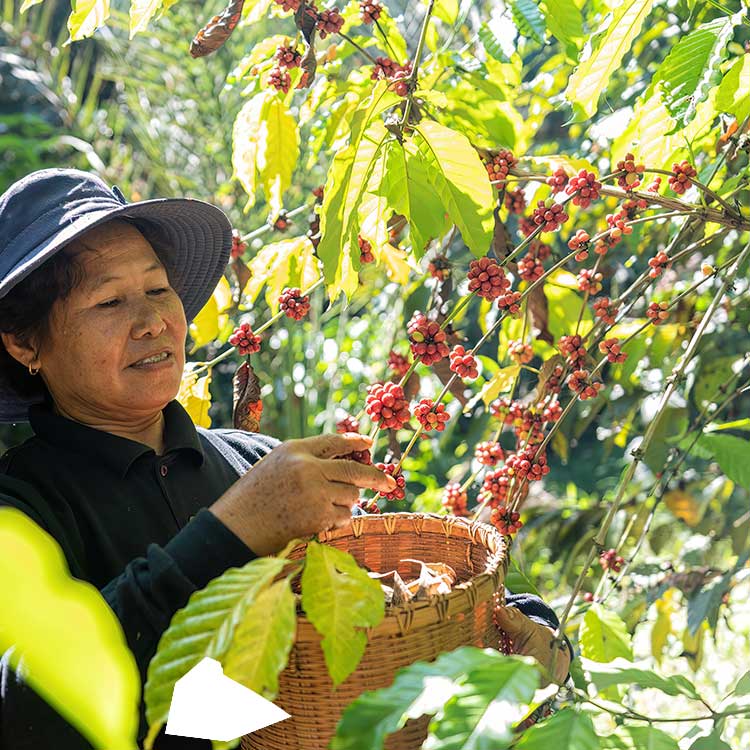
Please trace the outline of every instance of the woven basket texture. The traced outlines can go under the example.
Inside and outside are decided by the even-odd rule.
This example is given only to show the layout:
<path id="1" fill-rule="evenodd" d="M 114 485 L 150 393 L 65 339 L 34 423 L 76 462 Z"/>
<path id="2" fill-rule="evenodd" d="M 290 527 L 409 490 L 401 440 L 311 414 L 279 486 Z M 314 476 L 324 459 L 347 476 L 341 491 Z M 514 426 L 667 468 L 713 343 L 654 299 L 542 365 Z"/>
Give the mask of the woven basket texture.
<path id="1" fill-rule="evenodd" d="M 432 661 L 442 653 L 467 645 L 498 648 L 498 631 L 493 620 L 493 608 L 502 601 L 507 564 L 507 549 L 504 538 L 490 525 L 456 517 L 431 514 L 393 513 L 354 517 L 349 527 L 319 534 L 318 541 L 346 551 L 371 571 L 384 572 L 396 569 L 404 580 L 413 580 L 419 572 L 418 564 L 399 561 L 410 558 L 428 562 L 445 562 L 456 570 L 458 580 L 451 593 L 386 609 L 384 621 L 368 631 L 368 645 L 358 667 L 335 691 L 326 668 L 320 636 L 298 607 L 298 626 L 288 665 L 280 675 L 279 693 L 274 701 L 292 717 L 242 738 L 241 750 L 326 750 L 344 709 L 363 692 L 391 685 L 398 670 L 417 661 Z M 429 716 L 407 722 L 403 729 L 387 738 L 386 750 L 418 750 L 426 737 Z M 304 545 L 289 554 L 295 560 L 304 554 Z M 363 749 L 368 747 L 367 738 L 363 738 Z"/>

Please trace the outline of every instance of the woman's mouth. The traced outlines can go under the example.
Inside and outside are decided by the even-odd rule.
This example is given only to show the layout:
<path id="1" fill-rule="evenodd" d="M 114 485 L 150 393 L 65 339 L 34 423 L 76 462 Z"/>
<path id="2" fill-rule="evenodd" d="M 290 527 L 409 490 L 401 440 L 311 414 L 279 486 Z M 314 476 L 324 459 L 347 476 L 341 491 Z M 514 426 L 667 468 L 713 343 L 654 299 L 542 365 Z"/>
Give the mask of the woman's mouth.
<path id="1" fill-rule="evenodd" d="M 172 358 L 171 352 L 164 351 L 160 353 L 141 359 L 129 366 L 131 367 L 141 369 L 154 367 L 169 362 Z"/>

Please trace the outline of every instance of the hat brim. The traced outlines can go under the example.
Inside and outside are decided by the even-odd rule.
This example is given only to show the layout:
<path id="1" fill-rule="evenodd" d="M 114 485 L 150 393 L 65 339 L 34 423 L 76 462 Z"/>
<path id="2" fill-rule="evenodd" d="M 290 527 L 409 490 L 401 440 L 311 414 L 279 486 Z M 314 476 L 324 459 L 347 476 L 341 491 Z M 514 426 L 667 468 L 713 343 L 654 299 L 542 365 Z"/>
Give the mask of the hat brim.
<path id="1" fill-rule="evenodd" d="M 158 225 L 163 231 L 169 257 L 162 259 L 168 269 L 171 284 L 181 299 L 188 323 L 194 318 L 211 296 L 228 263 L 232 244 L 232 226 L 227 216 L 218 208 L 206 202 L 187 198 L 163 198 L 131 203 L 92 212 L 80 217 L 59 231 L 47 242 L 37 248 L 35 253 L 13 269 L 0 283 L 0 297 L 4 296 L 15 285 L 72 241 L 97 226 L 113 219 L 142 219 Z M 22 422 L 28 420 L 28 407 L 39 400 L 24 399 L 0 379 L 0 422 Z"/>

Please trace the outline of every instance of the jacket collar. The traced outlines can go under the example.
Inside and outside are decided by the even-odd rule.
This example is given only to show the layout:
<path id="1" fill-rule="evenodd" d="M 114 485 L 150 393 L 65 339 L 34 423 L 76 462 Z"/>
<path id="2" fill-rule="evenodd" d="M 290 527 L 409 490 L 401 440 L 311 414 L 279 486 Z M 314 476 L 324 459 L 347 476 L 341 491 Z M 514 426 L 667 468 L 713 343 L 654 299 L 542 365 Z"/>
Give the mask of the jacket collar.
<path id="1" fill-rule="evenodd" d="M 135 460 L 147 454 L 155 455 L 153 449 L 142 443 L 91 427 L 59 415 L 53 411 L 49 403 L 32 405 L 29 410 L 29 421 L 36 435 L 47 442 L 64 450 L 70 450 L 106 464 L 123 479 Z M 203 448 L 192 420 L 183 407 L 176 401 L 172 401 L 163 410 L 165 424 L 164 455 L 178 450 L 188 452 L 199 466 L 204 458 Z"/>

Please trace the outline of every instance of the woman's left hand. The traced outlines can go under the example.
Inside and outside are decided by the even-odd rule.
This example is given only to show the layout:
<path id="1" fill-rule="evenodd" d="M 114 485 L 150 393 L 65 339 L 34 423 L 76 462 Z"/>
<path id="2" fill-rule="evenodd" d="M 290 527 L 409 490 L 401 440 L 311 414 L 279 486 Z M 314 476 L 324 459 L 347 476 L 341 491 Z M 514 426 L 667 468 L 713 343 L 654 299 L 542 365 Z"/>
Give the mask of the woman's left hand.
<path id="1" fill-rule="evenodd" d="M 547 676 L 542 678 L 542 688 L 550 683 L 554 646 L 553 642 L 555 634 L 554 629 L 536 622 L 525 615 L 514 607 L 498 607 L 496 611 L 496 618 L 498 626 L 507 633 L 513 641 L 514 653 L 530 656 L 537 660 L 547 672 Z M 557 657 L 555 662 L 553 679 L 556 684 L 561 685 L 568 675 L 570 663 L 570 652 L 564 641 L 557 649 Z"/>

